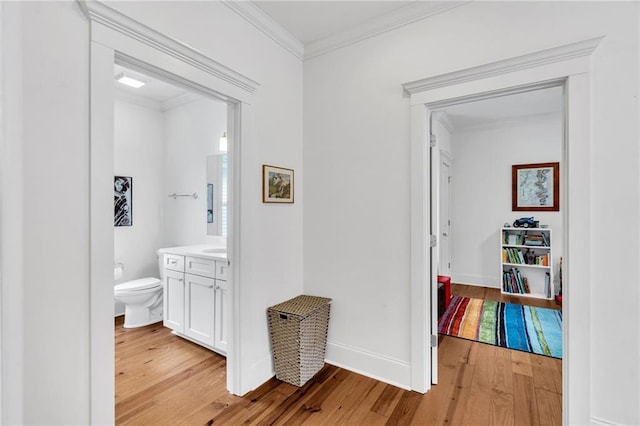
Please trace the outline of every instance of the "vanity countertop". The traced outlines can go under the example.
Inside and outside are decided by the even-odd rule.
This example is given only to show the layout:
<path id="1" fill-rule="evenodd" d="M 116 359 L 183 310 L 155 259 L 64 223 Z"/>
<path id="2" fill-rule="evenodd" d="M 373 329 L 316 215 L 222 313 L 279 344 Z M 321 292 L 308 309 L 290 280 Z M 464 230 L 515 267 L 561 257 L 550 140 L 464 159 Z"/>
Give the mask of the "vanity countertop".
<path id="1" fill-rule="evenodd" d="M 158 253 L 163 253 L 211 259 L 220 260 L 227 260 L 227 252 L 225 247 L 218 247 L 208 244 L 202 244 L 200 245 L 182 246 L 176 247 L 162 248 L 158 249 Z"/>

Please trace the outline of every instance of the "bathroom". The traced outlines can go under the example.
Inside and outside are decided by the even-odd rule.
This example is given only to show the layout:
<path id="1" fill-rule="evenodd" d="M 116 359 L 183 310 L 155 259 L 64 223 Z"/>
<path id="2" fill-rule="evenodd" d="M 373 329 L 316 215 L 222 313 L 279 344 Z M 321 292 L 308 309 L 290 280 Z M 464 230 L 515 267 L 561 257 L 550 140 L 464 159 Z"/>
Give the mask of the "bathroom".
<path id="1" fill-rule="evenodd" d="M 128 213 L 130 219 L 114 227 L 114 263 L 122 268 L 116 268 L 115 284 L 152 277 L 160 279 L 162 260 L 157 253 L 159 249 L 181 246 L 205 245 L 214 248 L 226 248 L 226 215 L 227 211 L 226 150 L 227 104 L 222 100 L 198 94 L 119 65 L 115 65 L 114 76 L 132 77 L 146 84 L 134 89 L 115 80 L 114 121 L 114 176 L 125 177 L 130 182 Z M 114 299 L 114 316 L 125 314 L 125 305 Z M 161 314 L 161 308 L 155 312 Z"/>

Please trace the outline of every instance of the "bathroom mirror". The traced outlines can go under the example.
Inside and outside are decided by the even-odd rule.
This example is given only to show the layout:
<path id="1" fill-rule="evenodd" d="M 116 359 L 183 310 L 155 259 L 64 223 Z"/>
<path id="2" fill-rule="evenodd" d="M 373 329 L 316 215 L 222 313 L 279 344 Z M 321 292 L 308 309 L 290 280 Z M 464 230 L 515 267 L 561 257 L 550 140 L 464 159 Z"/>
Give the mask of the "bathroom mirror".
<path id="1" fill-rule="evenodd" d="M 206 188 L 207 202 L 206 206 L 207 234 L 217 236 L 227 236 L 227 231 L 227 154 L 225 153 L 211 155 L 207 157 L 207 183 Z"/>

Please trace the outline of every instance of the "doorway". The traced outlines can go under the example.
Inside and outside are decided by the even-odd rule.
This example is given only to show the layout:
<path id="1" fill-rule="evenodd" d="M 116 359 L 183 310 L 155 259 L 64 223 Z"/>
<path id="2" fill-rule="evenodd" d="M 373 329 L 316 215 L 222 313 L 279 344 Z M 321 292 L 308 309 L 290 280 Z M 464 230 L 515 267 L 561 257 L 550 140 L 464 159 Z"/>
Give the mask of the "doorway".
<path id="1" fill-rule="evenodd" d="M 204 245 L 227 248 L 230 254 L 233 250 L 233 240 L 236 230 L 230 223 L 230 215 L 234 210 L 234 181 L 229 177 L 233 173 L 235 129 L 228 127 L 234 124 L 234 103 L 210 91 L 197 90 L 191 82 L 178 76 L 168 77 L 155 67 L 116 56 L 112 82 L 114 93 L 113 147 L 114 157 L 112 175 L 126 175 L 133 184 L 130 227 L 113 227 L 113 260 L 125 265 L 124 275 L 119 281 L 166 275 L 159 267 L 162 263 L 157 250 L 169 247 Z M 217 350 L 227 352 L 226 366 L 230 368 L 235 362 L 234 351 L 227 348 L 227 337 L 233 329 L 232 315 L 228 315 L 231 305 L 225 302 L 224 327 L 216 327 Z M 232 273 L 225 282 L 226 299 L 234 286 Z M 233 373 L 226 373 L 224 381 L 226 390 L 231 390 Z M 218 298 L 215 306 L 209 306 L 211 316 L 222 308 Z M 121 84 L 122 77 L 134 81 L 134 87 Z M 121 313 L 122 306 L 115 305 L 116 315 Z M 229 254 L 229 261 L 237 259 Z"/>
<path id="2" fill-rule="evenodd" d="M 553 299 L 558 283 L 558 264 L 563 254 L 564 216 L 562 211 L 512 211 L 512 165 L 531 163 L 558 162 L 563 169 L 565 164 L 564 98 L 562 81 L 556 86 L 439 107 L 431 113 L 431 172 L 432 235 L 436 235 L 437 274 L 449 277 L 452 296 L 451 309 L 456 309 L 466 302 L 494 306 L 495 302 L 508 303 L 510 307 L 531 305 L 554 310 L 558 308 Z M 561 422 L 561 360 L 554 358 L 537 362 L 538 356 L 498 347 L 498 343 L 488 348 L 482 343 L 456 340 L 457 332 L 438 334 L 438 347 L 443 349 L 432 356 L 433 365 L 432 384 L 443 383 L 432 391 L 441 396 L 453 376 L 465 375 L 466 380 L 458 386 L 457 404 L 452 406 L 450 422 L 466 422 L 473 411 L 466 405 L 473 394 L 482 394 L 484 399 L 492 401 L 492 408 L 475 414 L 477 421 L 488 424 L 495 404 L 500 405 L 503 415 L 525 405 L 522 389 L 528 389 L 529 398 L 554 407 L 554 422 Z M 548 236 L 553 232 L 549 249 L 536 249 L 553 255 L 547 270 L 541 265 L 502 265 L 502 227 L 510 228 L 515 219 L 534 215 Z M 503 270 L 508 271 L 519 270 L 532 284 L 532 292 L 518 291 L 503 288 Z M 506 382 L 486 387 L 482 377 L 499 368 Z M 539 382 L 542 376 L 555 384 L 553 389 L 537 390 L 532 383 Z M 528 371 L 517 371 L 517 363 L 528 364 L 544 363 L 545 369 L 532 368 Z M 522 422 L 526 412 L 533 420 L 543 415 L 533 403 L 531 411 L 521 410 Z M 544 293 L 544 272 L 550 273 L 552 287 L 548 296 Z M 440 308 L 437 315 L 447 325 L 453 311 L 443 314 Z M 484 337 L 491 327 L 484 323 L 479 329 Z M 561 193 L 568 196 L 566 182 L 560 181 Z M 473 314 L 469 313 L 463 324 L 473 323 Z M 510 383 L 518 383 L 521 391 L 515 392 Z M 457 171 L 451 180 L 453 167 Z M 525 247 L 516 249 L 525 253 Z M 465 334 L 472 341 L 473 336 Z"/>
<path id="3" fill-rule="evenodd" d="M 572 198 L 561 194 L 560 204 L 564 206 L 564 222 L 572 226 L 565 229 L 564 240 L 566 244 L 563 274 L 563 307 L 566 313 L 563 323 L 563 346 L 566 354 L 563 358 L 563 422 L 568 423 L 588 423 L 582 408 L 589 405 L 589 360 L 581 357 L 580 353 L 588 353 L 591 346 L 589 329 L 590 279 L 588 262 L 590 251 L 588 235 L 580 230 L 592 226 L 589 213 L 590 199 L 589 156 L 590 126 L 589 121 L 590 56 L 602 39 L 596 38 L 574 43 L 407 83 L 403 85 L 411 100 L 411 184 L 412 200 L 411 319 L 411 376 L 413 389 L 422 392 L 430 390 L 432 355 L 437 338 L 431 333 L 428 325 L 432 306 L 426 303 L 432 290 L 431 283 L 436 281 L 435 269 L 429 267 L 431 213 L 429 199 L 428 173 L 431 157 L 425 136 L 430 134 L 429 116 L 438 107 L 558 85 L 559 81 L 564 84 L 566 141 L 564 157 L 566 165 L 561 172 L 566 185 L 572 189 Z M 580 283 L 580 291 L 573 292 L 571 283 Z M 431 300 L 438 296 L 431 293 Z"/>
<path id="4" fill-rule="evenodd" d="M 235 231 L 240 216 L 237 201 L 239 197 L 240 159 L 239 152 L 243 134 L 246 134 L 246 120 L 240 118 L 250 115 L 251 108 L 248 102 L 258 83 L 214 61 L 198 52 L 159 33 L 149 33 L 149 28 L 127 18 L 100 4 L 88 2 L 85 6 L 90 9 L 87 14 L 99 31 L 91 31 L 90 146 L 90 283 L 91 423 L 110 424 L 114 423 L 113 312 L 113 201 L 109 193 L 113 189 L 114 156 L 113 133 L 114 63 L 125 64 L 129 68 L 174 82 L 200 93 L 223 99 L 227 103 L 228 173 L 229 196 L 227 250 L 230 262 L 228 280 L 235 282 L 229 294 L 231 302 L 229 313 L 231 325 L 228 338 L 227 387 L 232 393 L 242 394 L 245 386 L 239 357 L 241 342 L 237 317 L 241 309 L 239 272 L 240 268 L 240 254 L 239 233 Z"/>

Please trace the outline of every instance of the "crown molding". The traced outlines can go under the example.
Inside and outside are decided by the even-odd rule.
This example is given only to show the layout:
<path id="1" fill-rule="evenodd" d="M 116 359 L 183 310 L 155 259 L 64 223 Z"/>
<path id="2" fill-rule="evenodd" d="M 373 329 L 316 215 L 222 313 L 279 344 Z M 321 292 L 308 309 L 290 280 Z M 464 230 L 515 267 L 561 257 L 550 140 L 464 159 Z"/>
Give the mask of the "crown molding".
<path id="1" fill-rule="evenodd" d="M 430 2 L 417 1 L 410 4 L 356 26 L 350 29 L 328 37 L 309 43 L 305 46 L 304 59 L 310 59 L 384 33 L 407 25 L 434 15 L 436 15 L 468 3 L 471 1 L 452 1 Z"/>
<path id="2" fill-rule="evenodd" d="M 162 111 L 162 103 L 158 101 L 152 100 L 143 96 L 131 93 L 128 91 L 118 88 L 116 88 L 114 94 L 115 99 L 146 108 L 158 111 Z"/>
<path id="3" fill-rule="evenodd" d="M 498 129 L 525 125 L 538 124 L 544 120 L 555 119 L 562 120 L 562 111 L 557 111 L 555 112 L 549 112 L 534 114 L 517 116 L 504 119 L 488 119 L 481 123 L 472 124 L 468 125 L 459 123 L 455 128 L 456 133 L 464 133 Z"/>
<path id="4" fill-rule="evenodd" d="M 590 55 L 596 48 L 604 36 L 535 52 L 465 69 L 410 82 L 402 85 L 405 91 L 410 95 L 438 88 L 486 78 L 507 73 L 581 57 Z"/>
<path id="5" fill-rule="evenodd" d="M 304 45 L 283 27 L 257 6 L 251 1 L 244 1 L 222 0 L 220 1 L 232 10 L 263 33 L 276 42 L 299 59 L 303 61 L 304 55 Z"/>
<path id="6" fill-rule="evenodd" d="M 96 0 L 76 0 L 82 10 L 91 22 L 99 23 L 110 29 L 136 40 L 155 49 L 235 86 L 249 93 L 254 93 L 260 84 L 253 80 L 219 63 L 197 50 L 175 39 L 169 37 L 111 8 Z"/>
<path id="7" fill-rule="evenodd" d="M 163 101 L 157 101 L 144 96 L 139 95 L 116 87 L 115 94 L 115 98 L 119 100 L 157 111 L 163 112 L 204 99 L 204 97 L 198 94 L 191 92 L 187 92 L 173 97 Z"/>
<path id="8" fill-rule="evenodd" d="M 191 92 L 187 92 L 176 96 L 166 100 L 161 103 L 161 108 L 163 112 L 165 112 L 171 109 L 194 102 L 203 99 L 203 96 Z"/>

